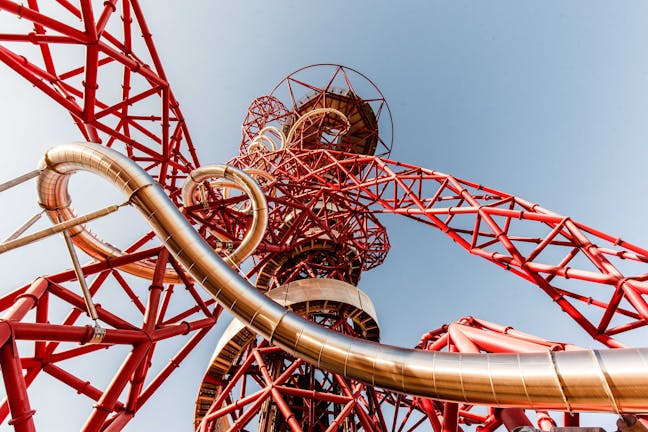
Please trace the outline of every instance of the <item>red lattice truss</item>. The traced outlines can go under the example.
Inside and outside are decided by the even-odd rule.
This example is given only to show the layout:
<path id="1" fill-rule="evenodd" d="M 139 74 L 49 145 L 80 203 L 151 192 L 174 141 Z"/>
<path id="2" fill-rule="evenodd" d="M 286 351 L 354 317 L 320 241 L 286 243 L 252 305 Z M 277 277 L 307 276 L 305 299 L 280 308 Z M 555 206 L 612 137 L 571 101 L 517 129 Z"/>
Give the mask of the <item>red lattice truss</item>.
<path id="1" fill-rule="evenodd" d="M 624 240 L 607 234 L 520 198 L 436 171 L 372 156 L 362 156 L 319 150 L 284 149 L 273 153 L 257 153 L 232 161 L 237 165 L 262 169 L 298 188 L 317 183 L 331 194 L 354 203 L 358 212 L 399 214 L 438 229 L 470 253 L 488 260 L 541 288 L 593 338 L 611 347 L 623 346 L 614 336 L 645 325 L 648 312 L 645 296 L 648 291 L 646 267 L 648 251 Z M 594 290 L 592 284 L 607 286 L 608 290 Z"/>
<path id="2" fill-rule="evenodd" d="M 400 214 L 440 230 L 471 254 L 482 257 L 540 287 L 592 337 L 610 347 L 622 346 L 615 336 L 644 326 L 648 317 L 647 250 L 521 199 L 450 175 L 377 157 L 292 147 L 273 152 L 258 152 L 236 158 L 233 165 L 263 170 L 276 180 L 263 184 L 272 210 L 269 233 L 259 248 L 249 277 L 257 276 L 272 254 L 295 248 L 298 236 L 347 245 L 364 270 L 381 263 L 390 246 L 377 217 L 382 213 Z M 113 301 L 98 308 L 100 324 L 108 330 L 102 344 L 88 344 L 93 329 L 83 323 L 85 304 L 74 286 L 76 276 L 72 270 L 43 277 L 0 297 L 0 361 L 7 397 L 0 407 L 0 421 L 9 420 L 17 432 L 36 430 L 28 389 L 42 373 L 88 398 L 90 407 L 83 431 L 121 430 L 218 320 L 221 308 L 201 296 L 191 280 L 184 276 L 182 284 L 163 284 L 160 274 L 168 264 L 183 272 L 164 250 L 150 245 L 151 233 L 127 249 L 124 257 L 85 265 L 84 271 L 96 300 L 109 289 Z M 15 30 L 0 33 L 0 60 L 69 112 L 85 139 L 115 147 L 137 161 L 162 184 L 178 203 L 178 186 L 199 163 L 182 114 L 171 90 L 138 0 L 96 2 L 59 0 L 49 2 L 0 0 L 0 11 L 17 16 Z M 379 404 L 388 403 L 398 412 L 424 412 L 437 432 L 442 419 L 482 425 L 491 431 L 505 421 L 496 409 L 477 415 L 469 407 L 418 400 L 387 392 L 375 397 Z M 220 203 L 209 209 L 185 209 L 187 216 L 218 250 L 217 238 L 239 241 L 251 217 L 237 209 L 245 198 L 220 199 Z M 420 347 L 428 349 L 489 349 L 476 340 L 483 336 L 495 346 L 503 337 L 465 329 L 462 323 L 430 335 Z M 122 361 L 107 384 L 102 386 L 66 367 L 73 360 L 115 351 Z M 142 284 L 121 273 L 119 265 L 156 257 L 159 276 Z M 151 364 L 157 364 L 156 348 L 164 341 L 182 337 L 188 339 L 152 377 Z M 265 125 L 253 121 L 269 114 L 262 110 L 286 109 L 267 98 L 245 126 L 253 134 Z M 344 394 L 338 402 L 349 408 L 365 427 L 363 400 Z M 329 221 L 317 220 L 318 208 L 335 207 L 340 217 Z M 310 216 L 285 226 L 289 210 Z M 354 268 L 339 270 L 341 280 L 356 277 Z M 306 272 L 323 263 L 303 264 Z M 394 414 L 393 425 L 398 424 L 400 414 Z M 355 393 L 353 382 L 346 389 Z M 246 150 L 250 135 L 241 147 Z M 564 424 L 575 424 L 571 417 Z"/>
<path id="3" fill-rule="evenodd" d="M 179 177 L 199 164 L 198 159 L 177 101 L 171 90 L 139 2 L 114 0 L 101 2 L 101 8 L 89 0 L 74 2 L 63 0 L 48 2 L 30 0 L 25 3 L 1 0 L 0 10 L 15 14 L 26 25 L 18 26 L 16 33 L 0 33 L 0 60 L 68 111 L 86 140 L 117 147 L 142 165 L 164 185 L 175 186 Z"/>

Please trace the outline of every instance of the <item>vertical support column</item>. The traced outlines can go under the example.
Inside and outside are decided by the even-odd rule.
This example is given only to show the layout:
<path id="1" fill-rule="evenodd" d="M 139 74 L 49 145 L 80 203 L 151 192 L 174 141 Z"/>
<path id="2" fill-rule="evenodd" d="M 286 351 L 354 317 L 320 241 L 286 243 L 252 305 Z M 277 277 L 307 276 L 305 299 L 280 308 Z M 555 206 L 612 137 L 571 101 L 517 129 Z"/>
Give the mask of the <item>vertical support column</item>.
<path id="1" fill-rule="evenodd" d="M 573 413 L 565 412 L 563 418 L 565 428 L 566 427 L 576 427 L 580 426 L 580 414 L 576 412 L 577 413 Z"/>
<path id="2" fill-rule="evenodd" d="M 101 430 L 109 414 L 113 411 L 118 398 L 125 387 L 129 382 L 136 369 L 144 359 L 150 346 L 150 343 L 142 343 L 135 346 L 133 350 L 130 352 L 119 371 L 98 402 L 95 406 L 90 416 L 81 430 L 87 432 L 95 432 Z"/>
<path id="3" fill-rule="evenodd" d="M 523 409 L 517 408 L 505 408 L 500 411 L 500 417 L 504 425 L 509 432 L 513 432 L 517 429 L 524 426 L 534 428 L 533 424 L 526 415 Z"/>
<path id="4" fill-rule="evenodd" d="M 458 403 L 446 402 L 444 404 L 444 412 L 442 426 L 442 432 L 457 432 L 458 428 Z"/>
<path id="5" fill-rule="evenodd" d="M 26 383 L 22 373 L 22 369 L 18 352 L 15 342 L 13 338 L 0 348 L 0 367 L 4 383 L 6 389 L 10 412 L 12 417 L 8 424 L 13 425 L 15 432 L 35 432 L 35 426 L 33 420 L 33 415 L 35 411 L 31 409 L 28 396 Z"/>
<path id="6" fill-rule="evenodd" d="M 163 248 L 159 253 L 153 278 L 150 286 L 147 307 L 144 315 L 142 327 L 146 334 L 151 335 L 155 328 L 157 320 L 161 294 L 163 289 L 164 277 L 168 260 L 168 251 Z M 127 412 L 134 414 L 137 409 L 139 396 L 143 388 L 146 377 L 150 366 L 150 362 L 154 352 L 154 345 L 148 351 L 145 361 L 141 362 L 134 374 L 126 405 Z"/>
<path id="7" fill-rule="evenodd" d="M 14 428 L 16 432 L 28 432 L 35 431 L 35 426 L 33 422 L 33 411 L 30 406 L 27 390 L 27 384 L 23 375 L 19 354 L 15 341 L 11 335 L 11 326 L 7 322 L 21 320 L 31 309 L 37 305 L 40 299 L 44 296 L 49 285 L 49 281 L 38 277 L 24 293 L 17 297 L 13 305 L 8 309 L 3 318 L 5 322 L 0 331 L 0 345 L 0 366 L 7 395 L 8 408 L 12 418 L 9 422 Z M 7 414 L 4 404 L 0 411 L 0 418 L 4 418 Z"/>
<path id="8" fill-rule="evenodd" d="M 442 427 L 433 404 L 432 400 L 424 398 L 421 398 L 420 401 L 421 408 L 423 409 L 427 416 L 429 420 L 434 432 L 441 432 Z"/>
<path id="9" fill-rule="evenodd" d="M 157 319 L 160 302 L 160 299 L 163 288 L 164 277 L 166 270 L 166 266 L 168 262 L 168 251 L 163 248 L 159 253 L 155 271 L 149 290 L 149 297 L 145 315 L 143 322 L 143 330 L 148 333 L 154 329 Z"/>

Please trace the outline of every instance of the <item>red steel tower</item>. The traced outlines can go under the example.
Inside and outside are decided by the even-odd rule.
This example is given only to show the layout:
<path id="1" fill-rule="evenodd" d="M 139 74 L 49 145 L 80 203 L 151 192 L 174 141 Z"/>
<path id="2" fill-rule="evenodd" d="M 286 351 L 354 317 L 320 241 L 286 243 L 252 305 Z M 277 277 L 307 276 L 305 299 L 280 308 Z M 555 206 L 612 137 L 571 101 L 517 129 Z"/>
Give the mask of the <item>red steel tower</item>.
<path id="1" fill-rule="evenodd" d="M 237 317 L 222 335 L 198 391 L 194 427 L 201 431 L 242 430 L 287 431 L 424 430 L 453 431 L 472 425 L 482 431 L 533 426 L 524 410 L 536 411 L 538 429 L 547 430 L 557 424 L 547 411 L 563 412 L 563 425 L 576 426 L 580 410 L 622 413 L 620 427 L 642 429 L 643 419 L 633 415 L 648 411 L 646 350 L 625 348 L 616 335 L 645 327 L 648 317 L 647 250 L 515 196 L 433 170 L 387 159 L 391 148 L 391 117 L 384 97 L 371 81 L 352 69 L 331 64 L 305 68 L 288 76 L 268 95 L 254 99 L 245 117 L 240 153 L 225 166 L 201 166 L 179 105 L 170 87 L 138 1 L 19 2 L 0 0 L 0 9 L 21 19 L 25 27 L 0 34 L 0 60 L 68 111 L 87 142 L 50 149 L 35 170 L 0 185 L 0 191 L 37 178 L 38 204 L 53 223 L 41 231 L 32 227 L 39 216 L 31 218 L 0 244 L 1 254 L 51 235 L 60 235 L 68 248 L 72 267 L 13 288 L 0 296 L 0 361 L 6 397 L 0 406 L 0 420 L 21 432 L 49 429 L 49 420 L 38 418 L 38 380 L 53 380 L 57 395 L 80 394 L 87 402 L 87 417 L 76 427 L 86 431 L 119 431 L 162 389 L 165 381 L 217 322 L 224 307 Z M 595 351 L 549 341 L 471 317 L 429 332 L 414 350 L 379 345 L 379 320 L 370 298 L 356 287 L 363 272 L 382 263 L 390 246 L 380 215 L 385 213 L 402 215 L 442 232 L 460 247 L 537 286 L 593 338 L 615 350 Z M 78 216 L 66 184 L 77 169 L 99 174 L 126 194 L 123 202 Z M 152 229 L 125 246 L 115 246 L 91 231 L 92 221 L 128 206 L 138 208 Z M 96 362 L 114 366 L 103 379 L 78 365 Z M 170 355 L 160 347 L 172 340 L 185 341 Z"/>
<path id="2" fill-rule="evenodd" d="M 356 71 L 336 65 L 320 65 L 302 69 L 288 76 L 270 94 L 253 100 L 244 119 L 240 155 L 227 163 L 250 173 L 262 186 L 268 205 L 268 226 L 262 247 L 255 255 L 246 276 L 267 296 L 318 323 L 342 333 L 373 341 L 379 341 L 378 319 L 370 298 L 356 287 L 362 272 L 382 263 L 389 249 L 387 233 L 374 214 L 355 197 L 327 186 L 345 184 L 344 171 L 302 181 L 300 172 L 325 168 L 319 152 L 328 150 L 343 157 L 389 155 L 391 143 L 391 117 L 385 99 L 374 84 Z M 383 410 L 384 396 L 371 387 L 336 374 L 323 371 L 272 346 L 249 330 L 239 321 L 234 321 L 219 342 L 199 393 L 196 410 L 196 428 L 210 431 L 243 426 L 256 416 L 261 431 L 301 430 L 387 430 Z M 187 212 L 197 211 L 207 230 L 221 235 L 221 241 L 237 242 L 237 238 L 225 233 L 246 232 L 246 221 L 233 230 L 241 210 L 250 209 L 249 202 L 234 202 L 223 209 L 223 198 L 230 199 L 230 186 L 217 181 L 201 202 L 194 202 Z M 216 199 L 209 200 L 210 192 Z"/>

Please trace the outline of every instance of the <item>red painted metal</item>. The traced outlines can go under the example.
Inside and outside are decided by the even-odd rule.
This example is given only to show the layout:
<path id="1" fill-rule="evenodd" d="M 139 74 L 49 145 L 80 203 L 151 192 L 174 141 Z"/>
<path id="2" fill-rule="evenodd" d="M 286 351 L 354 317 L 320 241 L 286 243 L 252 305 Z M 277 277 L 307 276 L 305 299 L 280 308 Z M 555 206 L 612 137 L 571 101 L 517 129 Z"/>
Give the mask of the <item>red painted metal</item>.
<path id="1" fill-rule="evenodd" d="M 171 192 L 176 188 L 178 180 L 199 163 L 182 114 L 168 82 L 138 0 L 118 2 L 109 0 L 99 7 L 85 0 L 76 5 L 64 0 L 53 2 L 29 1 L 27 5 L 17 2 L 2 0 L 0 9 L 15 15 L 27 23 L 22 33 L 0 33 L 0 60 L 41 90 L 69 112 L 86 140 L 105 144 L 119 149 L 141 163 Z M 71 67 L 57 57 L 63 46 L 66 50 L 77 49 L 79 58 L 84 60 Z M 121 76 L 118 82 L 108 76 Z M 39 50 L 30 49 L 34 44 Z M 138 39 L 142 35 L 143 45 Z"/>
<path id="2" fill-rule="evenodd" d="M 175 316 L 163 312 L 159 307 L 162 298 L 169 299 L 174 297 L 173 286 L 160 283 L 162 273 L 158 270 L 158 274 L 150 287 L 144 311 L 133 307 L 129 315 L 135 311 L 140 317 L 140 324 L 123 319 L 116 313 L 97 307 L 100 323 L 108 327 L 103 341 L 98 344 L 88 344 L 93 331 L 90 325 L 77 325 L 77 321 L 83 321 L 82 312 L 85 307 L 82 297 L 63 285 L 64 281 L 73 279 L 74 275 L 41 278 L 26 289 L 19 289 L 19 294 L 13 296 L 13 303 L 5 301 L 9 306 L 4 308 L 3 329 L 8 329 L 3 347 L 2 368 L 5 375 L 7 398 L 0 407 L 0 418 L 6 419 L 11 408 L 12 418 L 22 418 L 28 411 L 28 399 L 22 392 L 43 372 L 71 388 L 75 392 L 87 397 L 93 407 L 83 430 L 102 430 L 115 421 L 124 426 L 169 376 L 216 322 L 221 308 L 206 305 L 212 303 L 207 300 L 203 304 L 209 313 L 205 315 L 202 308 L 195 306 Z M 123 354 L 107 354 L 119 345 L 129 349 L 112 382 L 104 389 L 94 386 L 92 376 L 81 377 L 66 370 L 67 361 L 86 356 L 103 356 L 102 367 L 120 358 Z M 183 337 L 193 334 L 187 343 L 158 375 L 145 387 L 145 380 L 151 368 L 156 344 L 170 338 Z M 120 293 L 114 287 L 120 270 L 110 267 L 104 268 L 91 265 L 84 268 L 86 276 L 95 278 L 90 287 L 94 295 L 101 289 L 112 289 L 111 297 L 118 297 Z M 32 342 L 34 356 L 17 356 L 15 341 L 25 347 L 28 340 Z M 166 250 L 158 250 L 158 269 L 165 269 Z M 130 304 L 133 287 L 122 290 L 123 304 Z M 66 308 L 70 311 L 60 324 L 51 322 L 53 315 L 60 315 Z M 32 322 L 24 318 L 35 306 L 36 311 Z M 71 348 L 62 342 L 75 342 L 81 346 Z M 16 399 L 25 401 L 24 405 L 16 405 Z M 51 298 L 57 298 L 56 306 Z M 16 373 L 16 364 L 20 373 Z"/>
<path id="3" fill-rule="evenodd" d="M 648 263 L 648 251 L 636 245 L 545 209 L 524 199 L 436 171 L 369 155 L 360 155 L 323 150 L 307 150 L 294 147 L 267 153 L 260 152 L 241 156 L 231 162 L 236 165 L 266 171 L 276 178 L 290 179 L 273 187 L 285 194 L 293 187 L 317 201 L 336 203 L 342 209 L 351 207 L 372 217 L 382 213 L 400 214 L 441 231 L 457 244 L 472 254 L 490 261 L 539 287 L 593 338 L 610 347 L 623 347 L 616 335 L 645 326 L 648 315 L 648 304 L 645 299 L 648 289 L 648 278 L 643 272 L 637 273 L 636 266 Z M 388 244 L 381 231 L 382 225 L 375 219 L 375 230 L 362 233 L 368 239 L 380 238 L 381 249 L 366 240 L 360 254 L 363 268 L 379 263 L 384 257 Z M 270 235 L 266 240 L 266 249 L 271 250 L 286 242 L 282 237 L 274 238 Z M 282 213 L 284 199 L 270 197 L 273 212 Z M 350 227 L 341 238 L 350 244 L 360 237 Z M 594 297 L 591 283 L 607 288 Z M 319 223 L 310 219 L 310 225 Z M 313 185 L 311 190 L 303 185 Z"/>
<path id="4" fill-rule="evenodd" d="M 0 363 L 4 384 L 6 390 L 9 408 L 12 417 L 7 424 L 14 425 L 14 430 L 18 432 L 31 432 L 36 431 L 32 416 L 36 412 L 31 409 L 27 392 L 27 386 L 22 371 L 18 349 L 14 341 L 12 341 L 4 344 L 0 350 Z"/>
<path id="5" fill-rule="evenodd" d="M 28 284 L 0 297 L 0 310 L 5 312 L 0 332 L 5 356 L 2 364 L 8 396 L 0 406 L 0 421 L 7 421 L 10 406 L 16 430 L 33 430 L 28 397 L 24 391 L 44 373 L 88 399 L 88 418 L 83 430 L 121 430 L 162 385 L 217 321 L 221 308 L 210 299 L 200 296 L 194 287 L 162 283 L 159 276 L 167 259 L 166 250 L 151 246 L 152 232 L 130 246 L 123 257 L 108 261 L 90 263 L 83 268 L 94 297 L 110 289 L 110 306 L 97 305 L 99 322 L 107 331 L 101 344 L 88 345 L 93 330 L 84 317 L 85 304 L 74 285 L 76 276 L 71 269 L 42 278 L 38 295 L 32 293 L 34 285 Z M 138 162 L 166 188 L 173 199 L 178 199 L 177 187 L 190 170 L 198 166 L 198 160 L 181 111 L 168 83 L 141 8 L 137 1 L 108 1 L 99 6 L 86 0 L 74 4 L 65 0 L 50 3 L 31 0 L 25 3 L 0 1 L 0 10 L 17 15 L 24 28 L 11 34 L 0 33 L 0 59 L 69 112 L 85 139 L 117 148 Z M 106 388 L 95 384 L 92 375 L 86 376 L 69 370 L 75 359 L 85 358 L 101 364 L 122 364 Z M 118 266 L 143 259 L 158 260 L 158 277 L 142 285 L 123 275 Z M 172 338 L 188 338 L 187 342 L 158 374 L 145 385 L 151 366 L 165 360 L 155 355 L 157 343 Z M 78 63 L 70 62 L 69 52 L 77 51 Z M 30 309 L 36 310 L 27 320 L 23 312 Z M 82 344 L 71 348 L 65 342 Z"/>
<path id="6" fill-rule="evenodd" d="M 648 250 L 519 198 L 451 175 L 387 159 L 391 150 L 392 128 L 388 105 L 376 86 L 354 70 L 335 65 L 321 65 L 317 68 L 304 68 L 288 76 L 272 92 L 253 101 L 244 120 L 240 154 L 229 163 L 250 171 L 265 191 L 270 209 L 268 233 L 252 259 L 245 275 L 264 291 L 301 278 L 326 277 L 357 284 L 363 271 L 382 264 L 390 247 L 387 233 L 379 218 L 384 213 L 399 214 L 439 230 L 462 248 L 538 286 L 594 339 L 612 348 L 623 346 L 616 335 L 639 329 L 648 323 L 648 275 L 635 269 L 648 263 Z M 122 430 L 216 323 L 222 308 L 201 294 L 186 277 L 181 285 L 164 283 L 161 275 L 167 265 L 182 270 L 163 248 L 151 245 L 152 233 L 148 233 L 126 250 L 124 257 L 87 264 L 83 270 L 94 298 L 111 289 L 111 306 L 96 305 L 100 323 L 107 331 L 100 344 L 89 344 L 94 331 L 84 316 L 85 303 L 76 286 L 73 269 L 41 278 L 0 296 L 0 360 L 7 396 L 0 406 L 0 421 L 9 421 L 16 431 L 35 431 L 28 388 L 44 373 L 88 400 L 88 416 L 83 431 Z M 106 1 L 99 6 L 88 0 L 43 2 L 0 0 L 0 10 L 15 15 L 26 26 L 15 33 L 0 33 L 0 60 L 70 113 L 84 139 L 117 148 L 142 165 L 163 186 L 174 201 L 180 205 L 179 186 L 199 162 L 180 108 L 170 87 L 138 0 Z M 270 417 L 283 419 L 287 430 L 414 430 L 425 427 L 441 432 L 476 424 L 482 432 L 528 423 L 522 413 L 494 407 L 482 408 L 416 398 L 377 389 L 317 369 L 291 357 L 261 340 L 254 340 L 237 362 L 203 419 L 198 430 L 211 430 L 218 420 L 229 416 L 236 430 L 256 419 L 269 425 Z M 477 319 L 465 319 L 425 334 L 419 348 L 468 352 L 526 352 L 536 350 L 575 349 Z M 225 244 L 238 245 L 252 218 L 245 212 L 246 196 L 229 195 L 224 185 L 207 188 L 205 203 L 183 209 L 200 233 L 220 252 Z M 112 364 L 121 364 L 106 387 L 93 383 L 93 378 L 69 371 L 66 361 L 112 354 Z M 172 338 L 187 338 L 186 343 L 147 385 L 147 378 L 156 355 L 156 343 Z M 157 260 L 156 276 L 140 284 L 123 275 L 119 266 L 144 259 Z M 276 150 L 260 148 L 255 141 L 262 132 L 277 145 L 292 129 L 294 139 Z M 348 130 L 338 116 L 323 112 L 298 125 L 297 120 L 320 108 L 334 108 L 348 120 Z M 324 324 L 354 334 L 346 321 L 320 318 Z M 79 53 L 73 65 L 65 63 L 59 53 L 62 47 Z M 545 413 L 538 413 L 538 427 L 547 429 L 554 421 Z M 579 424 L 578 414 L 564 414 L 565 427 Z M 308 384 L 299 383 L 299 376 L 310 376 Z M 601 287 L 593 297 L 592 283 Z"/>
<path id="7" fill-rule="evenodd" d="M 446 350 L 467 353 L 493 353 L 534 352 L 564 350 L 577 350 L 581 348 L 569 344 L 550 341 L 507 327 L 472 317 L 467 317 L 427 333 L 421 339 L 417 348 L 435 351 Z M 544 411 L 535 411 L 535 426 L 524 410 L 509 408 L 480 407 L 445 403 L 417 398 L 413 398 L 412 402 L 425 412 L 434 423 L 446 422 L 446 418 L 457 419 L 456 425 L 452 424 L 453 431 L 462 426 L 475 426 L 480 432 L 494 430 L 502 425 L 510 432 L 521 426 L 537 427 L 542 430 L 549 430 L 559 422 L 554 418 L 561 418 L 564 426 L 579 426 L 579 416 L 566 413 L 560 416 Z"/>
<path id="8" fill-rule="evenodd" d="M 382 413 L 382 405 L 378 402 L 379 394 L 372 388 L 331 373 L 320 371 L 298 359 L 287 356 L 284 352 L 262 340 L 254 340 L 245 350 L 231 369 L 231 373 L 223 377 L 220 382 L 213 382 L 218 388 L 213 402 L 197 425 L 196 430 L 204 431 L 219 430 L 227 423 L 247 428 L 253 419 L 257 419 L 260 430 L 285 430 L 295 431 L 306 430 L 343 430 L 352 426 L 366 430 L 387 430 Z M 311 317 L 321 324 L 352 335 L 356 334 L 352 326 L 343 319 L 332 323 L 322 314 L 319 318 Z"/>

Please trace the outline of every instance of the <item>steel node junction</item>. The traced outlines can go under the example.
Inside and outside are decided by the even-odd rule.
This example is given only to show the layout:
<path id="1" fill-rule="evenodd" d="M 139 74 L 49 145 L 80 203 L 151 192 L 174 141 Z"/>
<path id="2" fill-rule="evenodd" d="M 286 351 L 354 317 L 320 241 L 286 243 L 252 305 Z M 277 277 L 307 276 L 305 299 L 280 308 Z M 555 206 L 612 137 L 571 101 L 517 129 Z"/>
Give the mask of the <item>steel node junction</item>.
<path id="1" fill-rule="evenodd" d="M 217 322 L 224 309 L 236 317 L 224 331 L 197 387 L 193 426 L 195 431 L 382 431 L 545 430 L 580 426 L 579 412 L 608 412 L 618 415 L 619 430 L 643 432 L 648 403 L 648 349 L 623 346 L 618 336 L 642 328 L 648 318 L 647 250 L 520 198 L 451 175 L 388 159 L 392 143 L 391 113 L 381 91 L 362 73 L 337 65 L 317 65 L 301 69 L 284 78 L 271 92 L 252 101 L 243 121 L 239 154 L 222 166 L 201 164 L 138 1 L 18 3 L 0 0 L 0 9 L 21 19 L 25 30 L 0 34 L 0 60 L 70 113 L 82 135 L 81 141 L 48 149 L 35 170 L 0 185 L 0 192 L 35 179 L 39 211 L 0 243 L 0 253 L 7 253 L 54 234 L 61 237 L 70 255 L 70 269 L 39 277 L 0 296 L 0 363 L 6 396 L 0 406 L 0 421 L 19 432 L 49 430 L 47 418 L 39 417 L 39 404 L 49 403 L 38 391 L 44 379 L 56 382 L 56 398 L 83 398 L 87 414 L 82 431 L 116 431 L 124 429 L 150 399 L 164 394 L 165 382 Z M 425 333 L 414 349 L 380 345 L 380 324 L 371 298 L 357 287 L 363 272 L 382 264 L 391 246 L 380 214 L 399 214 L 439 231 L 463 249 L 537 286 L 594 339 L 610 349 L 594 350 L 550 341 L 472 316 Z M 85 198 L 71 194 L 68 185 L 78 170 L 99 176 L 122 194 L 124 200 L 80 216 L 73 206 Z M 127 205 L 136 208 L 150 230 L 125 246 L 117 246 L 94 232 L 93 221 L 114 214 Z M 104 364 L 111 377 L 101 380 L 79 364 Z M 174 340 L 183 342 L 170 356 L 162 344 Z M 52 222 L 42 230 L 34 225 L 42 213 Z M 76 50 L 76 63 L 70 66 L 69 51 Z"/>

